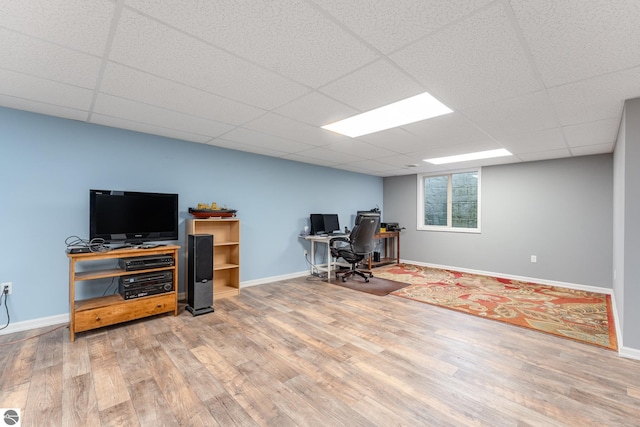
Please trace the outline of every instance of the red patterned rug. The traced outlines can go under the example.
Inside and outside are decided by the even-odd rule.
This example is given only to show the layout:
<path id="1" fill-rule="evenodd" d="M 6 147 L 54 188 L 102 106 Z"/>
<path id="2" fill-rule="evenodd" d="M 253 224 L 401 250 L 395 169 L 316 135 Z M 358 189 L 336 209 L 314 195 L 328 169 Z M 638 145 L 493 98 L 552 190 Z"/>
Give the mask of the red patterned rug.
<path id="1" fill-rule="evenodd" d="M 617 351 L 617 346 L 610 295 L 525 282 L 509 279 L 499 278 L 406 264 L 395 264 L 374 269 L 375 277 L 411 284 L 390 294 L 397 296 L 447 308 L 544 332 Z"/>

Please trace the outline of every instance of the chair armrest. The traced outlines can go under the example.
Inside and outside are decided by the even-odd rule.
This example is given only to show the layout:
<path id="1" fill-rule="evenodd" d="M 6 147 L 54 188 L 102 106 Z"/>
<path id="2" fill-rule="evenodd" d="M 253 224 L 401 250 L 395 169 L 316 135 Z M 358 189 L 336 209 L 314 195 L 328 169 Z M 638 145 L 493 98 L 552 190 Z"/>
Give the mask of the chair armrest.
<path id="1" fill-rule="evenodd" d="M 350 243 L 350 240 L 346 237 L 335 237 L 330 239 L 329 244 L 331 246 L 333 246 L 335 242 L 341 242 Z"/>

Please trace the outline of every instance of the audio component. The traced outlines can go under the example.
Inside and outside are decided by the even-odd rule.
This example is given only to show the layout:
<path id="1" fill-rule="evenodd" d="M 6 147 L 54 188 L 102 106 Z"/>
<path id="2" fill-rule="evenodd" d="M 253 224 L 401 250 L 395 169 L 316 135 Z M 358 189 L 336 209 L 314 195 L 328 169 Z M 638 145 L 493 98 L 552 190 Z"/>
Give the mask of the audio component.
<path id="1" fill-rule="evenodd" d="M 157 272 L 138 274 L 130 276 L 120 276 L 119 282 L 120 286 L 125 289 L 138 287 L 147 285 L 167 282 L 171 282 L 173 279 L 173 271 L 161 271 Z"/>
<path id="2" fill-rule="evenodd" d="M 173 290 L 173 281 L 169 282 L 150 285 L 140 286 L 132 288 L 125 289 L 121 289 L 120 293 L 123 297 L 126 300 L 138 298 L 153 295 L 169 292 Z"/>
<path id="3" fill-rule="evenodd" d="M 163 267 L 169 267 L 174 265 L 174 258 L 169 255 L 152 255 L 150 256 L 146 256 L 127 258 L 123 258 L 119 260 L 119 267 L 126 271 L 131 271 Z"/>
<path id="4" fill-rule="evenodd" d="M 121 276 L 119 279 L 119 293 L 126 299 L 130 299 L 172 291 L 174 287 L 172 271 L 161 271 L 159 272 L 146 273 L 127 276 Z"/>
<path id="5" fill-rule="evenodd" d="M 187 276 L 187 304 L 186 308 L 194 316 L 207 313 L 214 311 L 213 306 L 213 250 L 214 236 L 206 234 L 197 234 L 195 235 L 188 235 L 188 260 L 187 264 L 188 271 Z"/>
<path id="6" fill-rule="evenodd" d="M 72 254 L 85 253 L 89 253 L 92 251 L 91 250 L 89 247 L 79 246 L 76 247 L 70 247 L 67 249 L 67 253 Z"/>

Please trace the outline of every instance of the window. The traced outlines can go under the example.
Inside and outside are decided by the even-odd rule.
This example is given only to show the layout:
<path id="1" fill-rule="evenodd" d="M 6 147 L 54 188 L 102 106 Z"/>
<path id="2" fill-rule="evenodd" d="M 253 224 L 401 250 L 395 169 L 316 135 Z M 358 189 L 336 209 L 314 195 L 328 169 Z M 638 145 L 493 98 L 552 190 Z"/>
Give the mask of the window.
<path id="1" fill-rule="evenodd" d="M 417 226 L 418 230 L 431 230 L 461 232 L 480 232 L 480 169 L 475 169 L 441 174 L 418 174 L 418 222 Z"/>

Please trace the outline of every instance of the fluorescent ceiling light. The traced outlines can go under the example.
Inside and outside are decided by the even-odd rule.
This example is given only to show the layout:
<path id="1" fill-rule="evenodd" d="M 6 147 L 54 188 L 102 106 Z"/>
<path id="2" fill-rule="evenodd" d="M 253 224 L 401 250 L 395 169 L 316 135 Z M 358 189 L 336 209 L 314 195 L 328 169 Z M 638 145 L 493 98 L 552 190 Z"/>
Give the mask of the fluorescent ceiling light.
<path id="1" fill-rule="evenodd" d="M 491 150 L 479 152 L 464 154 L 452 156 L 429 159 L 424 159 L 425 162 L 427 162 L 438 165 L 442 164 L 460 162 L 483 159 L 513 155 L 508 150 L 504 149 L 494 149 L 496 150 Z"/>
<path id="2" fill-rule="evenodd" d="M 388 129 L 450 113 L 453 111 L 443 104 L 428 93 L 421 94 L 336 122 L 321 127 L 323 128 L 344 135 L 354 138 L 360 136 Z"/>

